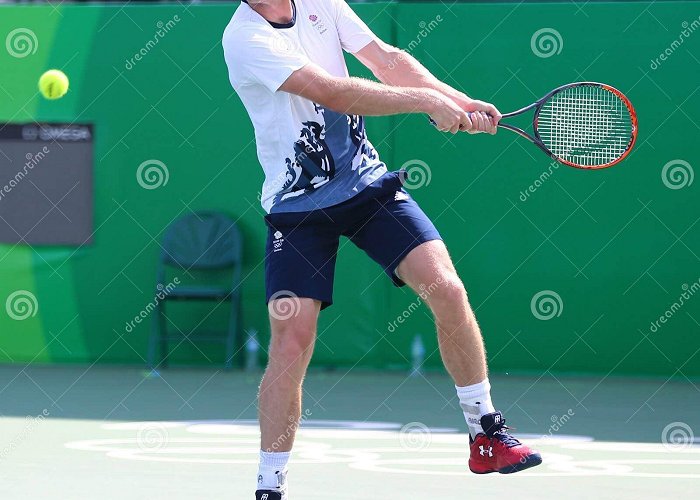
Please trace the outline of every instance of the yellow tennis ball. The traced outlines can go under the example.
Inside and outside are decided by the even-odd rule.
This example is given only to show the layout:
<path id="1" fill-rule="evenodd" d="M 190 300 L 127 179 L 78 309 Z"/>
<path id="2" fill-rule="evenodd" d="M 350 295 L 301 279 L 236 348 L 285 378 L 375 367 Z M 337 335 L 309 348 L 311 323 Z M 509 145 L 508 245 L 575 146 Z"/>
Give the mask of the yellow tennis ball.
<path id="1" fill-rule="evenodd" d="M 41 93 L 46 99 L 53 100 L 63 97 L 67 92 L 69 88 L 69 78 L 60 70 L 53 69 L 48 71 L 47 71 L 40 77 L 38 86 Z"/>

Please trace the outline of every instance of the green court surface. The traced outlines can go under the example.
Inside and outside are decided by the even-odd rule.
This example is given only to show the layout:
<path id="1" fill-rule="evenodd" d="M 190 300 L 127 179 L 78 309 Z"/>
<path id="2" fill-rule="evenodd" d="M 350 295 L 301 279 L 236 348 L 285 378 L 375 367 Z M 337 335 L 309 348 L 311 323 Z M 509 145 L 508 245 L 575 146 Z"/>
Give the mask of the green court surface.
<path id="1" fill-rule="evenodd" d="M 341 372 L 312 372 L 307 379 L 303 416 L 290 471 L 291 500 L 402 498 L 407 500 L 476 498 L 601 499 L 693 498 L 700 484 L 700 446 L 693 432 L 700 430 L 700 388 L 690 380 L 596 378 L 495 376 L 492 380 L 495 404 L 504 412 L 516 435 L 542 451 L 544 465 L 515 475 L 475 476 L 466 470 L 467 437 L 450 380 L 440 372 L 410 377 L 403 373 Z M 0 442 L 0 499 L 252 499 L 258 448 L 255 399 L 259 375 L 206 370 L 167 370 L 158 378 L 133 368 L 107 367 L 4 367 L 0 367 L 0 411 L 2 415 Z"/>

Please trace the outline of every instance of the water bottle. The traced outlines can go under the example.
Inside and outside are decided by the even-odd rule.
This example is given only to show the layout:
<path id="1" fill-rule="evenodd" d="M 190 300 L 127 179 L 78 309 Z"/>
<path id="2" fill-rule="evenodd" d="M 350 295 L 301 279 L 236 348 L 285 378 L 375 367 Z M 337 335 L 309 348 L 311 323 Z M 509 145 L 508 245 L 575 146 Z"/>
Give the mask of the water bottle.
<path id="1" fill-rule="evenodd" d="M 426 351 L 421 337 L 418 333 L 414 338 L 411 349 L 412 359 L 412 367 L 411 376 L 417 376 L 422 374 L 422 366 L 425 360 Z"/>
<path id="2" fill-rule="evenodd" d="M 245 344 L 245 351 L 246 355 L 245 360 L 245 370 L 248 372 L 253 372 L 259 370 L 259 354 L 260 344 L 258 340 L 258 331 L 252 328 L 248 333 L 248 337 Z"/>

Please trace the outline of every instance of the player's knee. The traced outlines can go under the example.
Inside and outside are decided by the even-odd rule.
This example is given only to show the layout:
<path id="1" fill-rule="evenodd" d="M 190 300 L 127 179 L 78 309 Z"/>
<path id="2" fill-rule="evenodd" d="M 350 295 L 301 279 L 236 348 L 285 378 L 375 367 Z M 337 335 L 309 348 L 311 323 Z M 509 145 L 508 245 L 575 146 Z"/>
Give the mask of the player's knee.
<path id="1" fill-rule="evenodd" d="M 289 324 L 278 326 L 273 333 L 272 344 L 272 348 L 275 352 L 277 358 L 284 361 L 287 364 L 292 364 L 298 361 L 302 361 L 309 357 L 314 345 L 315 337 L 315 329 L 310 327 L 290 321 Z"/>
<path id="2" fill-rule="evenodd" d="M 452 304 L 456 305 L 461 304 L 467 300 L 466 290 L 460 278 L 454 273 L 447 273 L 438 279 L 438 285 L 430 296 L 430 301 L 436 302 L 438 301 L 445 304 Z"/>

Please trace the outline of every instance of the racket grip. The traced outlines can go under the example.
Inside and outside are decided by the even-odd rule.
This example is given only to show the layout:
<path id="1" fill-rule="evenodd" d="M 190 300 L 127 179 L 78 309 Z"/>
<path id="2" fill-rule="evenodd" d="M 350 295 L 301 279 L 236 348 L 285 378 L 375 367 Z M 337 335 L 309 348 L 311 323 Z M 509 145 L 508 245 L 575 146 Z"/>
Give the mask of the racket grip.
<path id="1" fill-rule="evenodd" d="M 437 127 L 437 123 L 431 118 L 433 117 L 428 116 L 428 119 L 431 124 L 436 127 Z M 467 114 L 471 120 L 471 118 L 472 112 L 467 112 Z"/>

